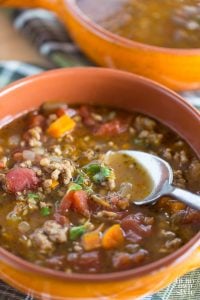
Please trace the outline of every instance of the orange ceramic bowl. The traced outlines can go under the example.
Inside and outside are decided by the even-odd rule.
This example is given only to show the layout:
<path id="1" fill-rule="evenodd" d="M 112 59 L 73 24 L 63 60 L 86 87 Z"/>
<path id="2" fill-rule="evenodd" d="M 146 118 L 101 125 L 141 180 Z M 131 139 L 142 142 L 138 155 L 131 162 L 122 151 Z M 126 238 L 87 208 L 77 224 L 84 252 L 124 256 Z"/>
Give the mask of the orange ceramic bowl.
<path id="1" fill-rule="evenodd" d="M 71 69 L 62 69 L 48 72 L 16 82 L 0 92 L 0 120 L 4 123 L 27 111 L 36 108 L 45 101 L 65 99 L 68 104 L 87 103 L 98 105 L 105 105 L 140 112 L 150 116 L 170 127 L 189 143 L 199 157 L 200 155 L 200 140 L 196 137 L 200 137 L 200 113 L 180 97 L 171 91 L 147 79 L 119 71 L 94 68 L 75 68 Z M 38 298 L 55 300 L 66 299 L 70 300 L 77 299 L 106 299 L 121 300 L 136 299 L 142 296 L 155 292 L 169 284 L 178 277 L 189 271 L 200 267 L 200 232 L 181 248 L 169 256 L 150 264 L 131 270 L 116 273 L 96 275 L 78 274 L 68 274 L 43 268 L 32 264 L 0 248 L 0 278 L 9 284 L 26 293 L 30 293 Z"/>
<path id="2" fill-rule="evenodd" d="M 74 39 L 83 51 L 95 62 L 101 66 L 126 70 L 130 72 L 145 76 L 163 84 L 175 90 L 190 90 L 200 88 L 200 49 L 174 49 L 152 46 L 132 41 L 114 34 L 104 29 L 93 22 L 81 11 L 77 5 L 77 0 L 4 0 L 0 0 L 0 5 L 8 6 L 29 7 L 43 7 L 54 11 L 61 18 Z"/>

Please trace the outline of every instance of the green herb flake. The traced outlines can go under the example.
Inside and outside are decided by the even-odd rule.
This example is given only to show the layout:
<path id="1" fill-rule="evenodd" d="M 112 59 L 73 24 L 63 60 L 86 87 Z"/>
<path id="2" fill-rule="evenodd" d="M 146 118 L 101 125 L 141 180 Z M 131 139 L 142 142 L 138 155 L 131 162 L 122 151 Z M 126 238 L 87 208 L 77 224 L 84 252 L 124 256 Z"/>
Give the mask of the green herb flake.
<path id="1" fill-rule="evenodd" d="M 76 226 L 71 228 L 69 232 L 69 237 L 71 241 L 75 241 L 76 240 L 83 235 L 86 231 L 86 226 L 84 225 L 80 226 Z"/>
<path id="2" fill-rule="evenodd" d="M 41 210 L 41 215 L 45 217 L 50 215 L 51 211 L 52 210 L 48 207 L 42 207 Z"/>
<path id="3" fill-rule="evenodd" d="M 84 190 L 89 194 L 95 193 L 94 192 L 92 188 L 92 184 L 91 186 L 85 187 L 85 189 Z"/>
<path id="4" fill-rule="evenodd" d="M 79 185 L 81 185 L 85 183 L 85 178 L 83 174 L 79 174 L 81 175 L 78 175 L 74 182 Z"/>
<path id="5" fill-rule="evenodd" d="M 88 165 L 87 164 L 84 168 L 84 171 L 90 176 L 92 176 L 96 174 L 100 171 L 101 167 L 101 165 L 96 163 L 92 163 Z"/>
<path id="6" fill-rule="evenodd" d="M 28 198 L 31 199 L 35 199 L 36 200 L 40 199 L 40 196 L 38 194 L 32 193 L 28 193 Z"/>
<path id="7" fill-rule="evenodd" d="M 84 167 L 84 171 L 86 172 L 89 177 L 90 175 L 91 180 L 96 183 L 101 183 L 106 180 L 110 177 L 112 176 L 112 170 L 110 168 L 100 164 L 94 163 L 92 163 Z"/>
<path id="8" fill-rule="evenodd" d="M 100 183 L 106 180 L 106 179 L 110 177 L 112 172 L 110 168 L 102 166 L 100 169 L 100 170 L 97 174 L 93 176 L 93 181 L 96 183 Z"/>
<path id="9" fill-rule="evenodd" d="M 82 186 L 76 183 L 71 183 L 68 189 L 68 192 L 73 191 L 75 191 L 82 190 Z"/>

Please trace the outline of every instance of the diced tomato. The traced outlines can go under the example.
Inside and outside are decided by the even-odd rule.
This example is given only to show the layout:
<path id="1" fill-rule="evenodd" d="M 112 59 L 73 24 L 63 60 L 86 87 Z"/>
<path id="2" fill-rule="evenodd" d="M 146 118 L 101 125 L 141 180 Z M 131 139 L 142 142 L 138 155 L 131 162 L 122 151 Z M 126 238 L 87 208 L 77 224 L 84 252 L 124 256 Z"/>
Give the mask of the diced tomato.
<path id="1" fill-rule="evenodd" d="M 60 117 L 65 114 L 66 114 L 66 109 L 61 107 L 62 108 L 60 108 L 56 110 L 56 114 L 59 118 Z"/>
<path id="2" fill-rule="evenodd" d="M 13 154 L 13 160 L 17 162 L 22 161 L 23 160 L 23 156 L 22 152 L 17 152 Z"/>
<path id="3" fill-rule="evenodd" d="M 130 124 L 131 120 L 131 118 L 116 118 L 111 121 L 103 124 L 99 126 L 95 133 L 95 135 L 99 136 L 103 136 L 107 135 L 108 136 L 112 136 L 120 134 L 127 131 L 128 128 Z"/>
<path id="4" fill-rule="evenodd" d="M 66 114 L 70 117 L 72 117 L 76 115 L 76 110 L 71 108 L 64 108 L 60 107 L 62 108 L 57 109 L 56 114 L 59 118 L 60 117 L 65 114 Z"/>
<path id="5" fill-rule="evenodd" d="M 54 218 L 59 224 L 64 225 L 69 225 L 69 219 L 67 217 L 60 214 L 59 213 L 55 213 L 54 216 Z"/>
<path id="6" fill-rule="evenodd" d="M 97 125 L 97 123 L 93 118 L 91 114 L 91 112 L 90 108 L 87 106 L 84 105 L 80 107 L 79 110 L 79 114 L 82 118 L 84 124 L 89 127 L 93 127 Z"/>
<path id="7" fill-rule="evenodd" d="M 88 196 L 86 192 L 81 190 L 79 191 L 71 191 L 66 194 L 61 201 L 60 205 L 59 210 L 62 214 L 65 214 L 69 209 L 70 208 L 74 210 L 76 212 L 88 217 L 89 215 L 88 200 Z"/>
<path id="8" fill-rule="evenodd" d="M 157 202 L 156 206 L 160 209 L 158 210 L 164 211 L 162 210 L 166 211 L 171 214 L 175 214 L 183 210 L 185 210 L 186 206 L 185 204 L 178 201 L 174 199 L 172 199 L 168 197 L 163 197 Z"/>
<path id="9" fill-rule="evenodd" d="M 130 230 L 143 237 L 149 236 L 151 234 L 152 230 L 152 225 L 146 224 L 145 223 L 145 217 L 142 213 L 138 213 L 136 214 L 128 215 L 128 216 L 123 219 L 122 218 L 121 225 L 122 227 L 126 232 Z"/>
<path id="10" fill-rule="evenodd" d="M 101 264 L 101 260 L 100 253 L 97 251 L 92 251 L 81 254 L 73 253 L 68 254 L 67 258 L 68 262 L 71 266 L 76 268 L 77 272 L 79 270 L 88 271 L 92 270 L 96 272 L 97 272 L 100 270 Z"/>
<path id="11" fill-rule="evenodd" d="M 113 265 L 114 268 L 118 270 L 125 270 L 135 266 L 136 265 L 137 265 L 143 261 L 148 253 L 146 250 L 141 249 L 136 252 L 137 253 L 131 254 L 124 252 L 120 252 L 115 254 L 112 259 Z"/>
<path id="12" fill-rule="evenodd" d="M 19 168 L 14 168 L 9 171 L 6 175 L 6 185 L 8 192 L 14 193 L 19 192 L 21 192 L 25 190 L 31 190 L 36 188 L 39 182 L 39 180 L 36 175 L 36 173 L 32 170 L 27 168 L 23 168 L 17 167 Z"/>
<path id="13" fill-rule="evenodd" d="M 88 198 L 88 196 L 86 192 L 81 190 L 77 191 L 74 191 L 73 198 L 72 207 L 76 212 L 81 214 L 87 217 L 89 216 Z"/>
<path id="14" fill-rule="evenodd" d="M 0 161 L 0 169 L 3 169 L 5 166 L 4 162 Z"/>
<path id="15" fill-rule="evenodd" d="M 195 210 L 191 208 L 187 208 L 187 210 L 184 217 L 183 218 L 183 223 L 185 224 L 189 223 L 187 224 L 192 223 L 200 223 L 200 211 Z"/>
<path id="16" fill-rule="evenodd" d="M 63 214 L 65 214 L 71 206 L 73 199 L 74 195 L 74 191 L 71 191 L 71 192 L 64 194 L 66 195 L 62 198 L 59 208 L 59 212 Z"/>
<path id="17" fill-rule="evenodd" d="M 48 267 L 52 268 L 56 268 L 55 269 L 59 267 L 61 268 L 64 264 L 66 260 L 66 256 L 65 255 L 62 255 L 58 256 L 53 256 L 49 258 L 46 259 L 46 265 L 47 263 Z"/>
<path id="18" fill-rule="evenodd" d="M 39 127 L 43 128 L 45 125 L 45 117 L 39 114 L 35 115 L 32 115 L 29 120 L 29 128 Z"/>

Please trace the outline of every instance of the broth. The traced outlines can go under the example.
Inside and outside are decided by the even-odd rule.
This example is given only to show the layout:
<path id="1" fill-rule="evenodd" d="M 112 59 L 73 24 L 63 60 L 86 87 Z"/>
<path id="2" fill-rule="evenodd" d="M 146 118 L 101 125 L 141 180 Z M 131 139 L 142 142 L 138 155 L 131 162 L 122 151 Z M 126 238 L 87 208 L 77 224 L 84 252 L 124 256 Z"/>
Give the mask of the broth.
<path id="1" fill-rule="evenodd" d="M 78 4 L 84 13 L 100 26 L 116 34 L 134 41 L 147 44 L 161 47 L 176 48 L 200 48 L 200 0 L 126 0 L 102 0 L 98 1 L 88 0 L 77 0 Z"/>

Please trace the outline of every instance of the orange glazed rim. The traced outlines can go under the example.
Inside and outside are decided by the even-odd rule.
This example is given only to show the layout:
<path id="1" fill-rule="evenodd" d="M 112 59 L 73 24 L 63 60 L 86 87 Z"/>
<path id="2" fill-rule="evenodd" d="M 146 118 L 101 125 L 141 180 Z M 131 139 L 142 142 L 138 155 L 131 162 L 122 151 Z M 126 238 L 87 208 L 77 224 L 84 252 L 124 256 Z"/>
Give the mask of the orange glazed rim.
<path id="1" fill-rule="evenodd" d="M 200 231 L 195 236 L 179 249 L 173 253 L 159 260 L 137 268 L 118 272 L 97 274 L 77 273 L 68 274 L 61 271 L 52 270 L 48 268 L 38 266 L 19 257 L 0 247 L 0 259 L 14 268 L 33 273 L 37 273 L 42 276 L 53 277 L 57 279 L 69 281 L 102 282 L 125 280 L 136 277 L 140 277 L 157 271 L 162 268 L 164 268 L 174 263 L 183 261 L 185 256 L 189 255 L 192 252 L 200 245 Z M 55 78 L 57 79 L 63 76 L 68 72 L 84 72 L 82 71 L 101 73 L 105 72 L 113 77 L 116 75 L 126 78 L 130 78 L 139 83 L 143 83 L 149 86 L 153 89 L 159 89 L 163 94 L 166 93 L 170 97 L 183 102 L 179 105 L 184 105 L 186 109 L 192 111 L 195 117 L 199 118 L 200 116 L 199 112 L 187 102 L 174 92 L 173 91 L 150 79 L 123 71 L 102 68 L 88 67 L 90 68 L 79 67 L 81 68 L 61 69 L 53 70 L 45 72 L 16 81 L 0 91 L 0 97 L 8 94 L 16 89 L 23 89 L 33 82 L 39 83 L 45 86 L 46 79 Z"/>
<path id="2" fill-rule="evenodd" d="M 104 29 L 104 28 L 93 21 L 80 9 L 77 3 L 77 0 L 66 0 L 68 6 L 68 10 L 73 14 L 76 19 L 80 21 L 83 25 L 85 27 L 101 38 L 106 40 L 112 43 L 112 44 L 116 44 L 121 46 L 124 47 L 124 46 L 130 48 L 140 48 L 160 53 L 166 53 L 176 55 L 200 55 L 200 48 L 175 48 L 161 47 L 135 41 L 121 36 L 113 33 L 111 31 Z"/>

